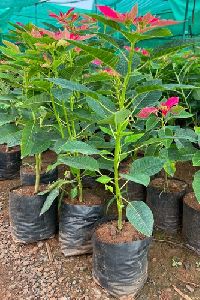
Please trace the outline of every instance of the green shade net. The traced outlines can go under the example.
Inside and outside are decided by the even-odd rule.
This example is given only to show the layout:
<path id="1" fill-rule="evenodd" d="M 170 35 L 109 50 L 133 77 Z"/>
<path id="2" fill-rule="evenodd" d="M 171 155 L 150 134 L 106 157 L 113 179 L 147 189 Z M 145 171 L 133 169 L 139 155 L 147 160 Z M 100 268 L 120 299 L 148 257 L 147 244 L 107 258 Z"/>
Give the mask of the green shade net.
<path id="1" fill-rule="evenodd" d="M 181 21 L 186 20 L 186 21 L 171 27 L 173 34 L 177 37 L 185 35 L 189 36 L 200 35 L 200 0 L 133 0 L 131 1 L 125 0 L 61 0 L 8 0 L 0 0 L 0 23 L 1 33 L 6 33 L 11 27 L 9 22 L 13 23 L 20 22 L 24 24 L 32 22 L 38 26 L 44 27 L 44 23 L 56 25 L 55 19 L 49 17 L 49 11 L 57 13 L 61 11 L 63 12 L 67 11 L 70 7 L 76 7 L 76 11 L 93 12 L 97 12 L 96 6 L 97 4 L 110 6 L 120 12 L 125 12 L 130 10 L 132 6 L 138 3 L 139 9 L 139 14 L 143 15 L 148 12 L 166 19 L 175 19 Z"/>

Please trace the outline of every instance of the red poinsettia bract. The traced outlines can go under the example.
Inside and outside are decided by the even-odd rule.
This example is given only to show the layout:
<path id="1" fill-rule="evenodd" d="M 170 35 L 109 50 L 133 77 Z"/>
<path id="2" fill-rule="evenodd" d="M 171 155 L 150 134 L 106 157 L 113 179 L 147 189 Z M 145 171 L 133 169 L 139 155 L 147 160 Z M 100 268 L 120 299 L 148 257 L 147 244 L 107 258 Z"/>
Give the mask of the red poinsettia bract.
<path id="1" fill-rule="evenodd" d="M 135 18 L 133 21 L 133 23 L 136 27 L 138 32 L 143 33 L 153 29 L 157 27 L 161 27 L 178 24 L 179 22 L 172 20 L 167 20 L 163 19 L 163 20 L 158 17 L 153 16 L 151 13 L 148 13 L 143 16 Z"/>
<path id="2" fill-rule="evenodd" d="M 75 8 L 70 8 L 72 9 L 69 9 L 66 13 L 60 12 L 58 15 L 54 13 L 53 12 L 49 13 L 49 16 L 56 19 L 60 22 L 65 22 L 66 19 L 70 16 L 72 11 L 74 11 Z"/>
<path id="3" fill-rule="evenodd" d="M 117 21 L 123 23 L 132 22 L 136 17 L 138 13 L 138 7 L 137 5 L 133 6 L 133 7 L 130 12 L 124 13 L 120 13 L 114 10 L 107 6 L 105 6 L 97 5 L 97 7 L 100 11 L 100 12 L 104 14 L 104 16 L 112 20 Z"/>
<path id="4" fill-rule="evenodd" d="M 45 35 L 47 35 L 55 40 L 67 39 L 70 40 L 79 40 L 79 41 L 88 39 L 94 36 L 93 34 L 84 35 L 80 35 L 75 33 L 71 33 L 68 31 L 67 30 L 54 32 L 44 29 L 41 28 L 37 29 L 33 28 L 31 31 L 31 35 L 36 38 L 41 38 Z"/>
<path id="5" fill-rule="evenodd" d="M 133 6 L 133 7 L 130 12 L 124 13 L 120 13 L 107 6 L 105 6 L 97 5 L 97 7 L 103 15 L 109 19 L 113 20 L 117 22 L 133 24 L 135 25 L 137 32 L 143 33 L 152 29 L 156 27 L 166 26 L 173 25 L 179 23 L 179 22 L 172 20 L 163 20 L 158 17 L 153 16 L 152 14 L 148 13 L 143 16 L 137 17 L 138 11 L 138 7 L 137 5 Z"/>
<path id="6" fill-rule="evenodd" d="M 140 118 L 145 119 L 149 117 L 152 113 L 157 115 L 159 111 L 160 112 L 164 118 L 171 110 L 174 106 L 178 105 L 179 101 L 179 97 L 171 97 L 165 102 L 161 103 L 161 105 L 160 106 L 156 108 L 157 107 L 148 107 L 144 108 L 138 113 L 137 117 Z"/>

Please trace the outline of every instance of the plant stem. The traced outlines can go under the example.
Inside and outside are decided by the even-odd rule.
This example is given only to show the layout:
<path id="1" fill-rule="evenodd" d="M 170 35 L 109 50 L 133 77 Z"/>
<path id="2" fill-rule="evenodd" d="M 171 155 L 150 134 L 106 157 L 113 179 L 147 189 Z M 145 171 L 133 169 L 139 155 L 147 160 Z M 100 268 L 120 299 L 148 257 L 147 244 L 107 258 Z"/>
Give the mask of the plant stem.
<path id="1" fill-rule="evenodd" d="M 77 178 L 79 193 L 79 202 L 83 202 L 83 189 L 81 177 L 80 170 L 79 168 L 77 171 Z"/>
<path id="2" fill-rule="evenodd" d="M 61 123 L 59 115 L 57 111 L 53 95 L 50 93 L 51 100 L 53 109 L 56 119 L 57 120 L 60 132 L 62 138 L 64 138 L 64 132 L 62 127 L 62 123 Z"/>
<path id="3" fill-rule="evenodd" d="M 124 105 L 126 98 L 126 93 L 130 78 L 132 71 L 132 62 L 133 60 L 135 43 L 131 43 L 131 47 L 129 55 L 128 66 L 128 70 L 124 80 L 123 86 L 121 99 L 120 104 L 120 109 L 124 107 Z"/>
<path id="4" fill-rule="evenodd" d="M 121 126 L 119 126 L 119 129 L 117 133 L 116 134 L 115 148 L 114 157 L 114 175 L 115 191 L 117 204 L 118 214 L 118 229 L 121 230 L 122 230 L 122 216 L 123 202 L 120 188 L 119 183 L 119 167 L 121 148 L 121 137 L 120 132 Z"/>
<path id="5" fill-rule="evenodd" d="M 41 166 L 41 154 L 36 154 L 35 157 L 36 164 L 35 168 L 36 172 L 35 189 L 35 193 L 36 195 L 39 191 L 40 180 Z"/>
<path id="6" fill-rule="evenodd" d="M 67 127 L 68 133 L 71 141 L 73 139 L 72 136 L 70 125 L 68 117 L 68 114 L 67 109 L 65 105 L 64 101 L 62 101 L 62 106 L 64 114 L 65 120 Z"/>

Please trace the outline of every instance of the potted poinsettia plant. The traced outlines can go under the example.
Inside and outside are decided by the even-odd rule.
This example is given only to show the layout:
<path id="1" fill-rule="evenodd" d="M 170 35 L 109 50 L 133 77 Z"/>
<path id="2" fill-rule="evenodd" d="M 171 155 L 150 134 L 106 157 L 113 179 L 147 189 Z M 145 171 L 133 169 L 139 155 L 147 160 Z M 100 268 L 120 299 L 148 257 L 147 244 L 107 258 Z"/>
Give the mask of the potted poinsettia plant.
<path id="1" fill-rule="evenodd" d="M 39 214 L 44 203 L 51 195 L 41 195 L 38 193 L 46 189 L 45 185 L 41 183 L 42 163 L 42 152 L 47 150 L 52 145 L 52 137 L 55 133 L 51 126 L 44 121 L 43 117 L 40 117 L 39 125 L 36 120 L 30 119 L 28 121 L 24 120 L 24 126 L 22 131 L 21 146 L 21 152 L 22 158 L 28 156 L 34 156 L 35 158 L 34 173 L 28 185 L 27 184 L 11 189 L 9 196 L 9 210 L 11 230 L 13 238 L 16 242 L 26 243 L 30 243 L 53 237 L 55 235 L 57 228 L 57 206 L 55 201 L 54 205 L 42 216 Z"/>
<path id="2" fill-rule="evenodd" d="M 95 224 L 103 215 L 104 209 L 104 198 L 101 191 L 95 190 L 84 186 L 84 178 L 88 175 L 88 171 L 92 176 L 100 172 L 98 160 L 93 157 L 95 155 L 99 155 L 100 151 L 92 145 L 82 141 L 83 137 L 86 139 L 88 132 L 86 133 L 87 126 L 83 128 L 84 123 L 80 122 L 80 118 L 76 111 L 78 105 L 79 107 L 80 95 L 77 96 L 73 93 L 69 100 L 70 103 L 73 102 L 73 109 L 70 110 L 70 118 L 67 118 L 65 125 L 67 134 L 64 138 L 57 139 L 53 149 L 58 155 L 57 162 L 49 168 L 52 169 L 62 164 L 68 167 L 70 172 L 70 177 L 66 175 L 64 179 L 58 179 L 56 182 L 49 186 L 47 190 L 41 194 L 49 193 L 50 197 L 45 202 L 41 211 L 41 215 L 47 212 L 51 206 L 57 193 L 60 191 L 62 196 L 60 204 L 59 233 L 59 237 L 62 253 L 66 256 L 78 255 L 92 252 L 92 246 L 91 239 Z M 61 87 L 66 88 L 68 81 L 64 79 L 48 79 L 61 89 Z"/>
<path id="3" fill-rule="evenodd" d="M 173 178 L 176 170 L 176 162 L 183 160 L 181 154 L 177 156 L 170 155 L 170 151 L 186 147 L 192 146 L 190 143 L 191 139 L 194 140 L 194 134 L 191 129 L 190 135 L 183 135 L 182 129 L 177 126 L 169 126 L 170 120 L 175 122 L 176 118 L 180 119 L 182 117 L 191 117 L 191 114 L 186 112 L 184 108 L 179 105 L 179 97 L 170 97 L 167 101 L 161 102 L 158 107 L 148 107 L 144 108 L 137 114 L 138 118 L 149 121 L 154 120 L 157 124 L 157 129 L 153 137 L 154 149 L 157 153 L 157 155 L 166 159 L 164 166 L 164 176 L 160 176 L 152 180 L 150 184 L 147 188 L 147 202 L 153 213 L 155 222 L 155 226 L 166 231 L 173 232 L 177 232 L 180 228 L 181 223 L 183 202 L 182 201 L 187 189 L 187 184 L 184 182 Z M 147 143 L 151 144 L 151 152 L 152 150 L 151 138 Z M 147 146 L 147 152 L 149 151 Z"/>
<path id="4" fill-rule="evenodd" d="M 11 230 L 12 234 L 15 240 L 20 242 L 27 243 L 33 242 L 51 237 L 55 234 L 56 230 L 57 209 L 56 204 L 44 215 L 40 217 L 40 211 L 44 202 L 49 195 L 41 196 L 37 194 L 44 189 L 41 185 L 44 181 L 44 171 L 42 168 L 42 152 L 46 151 L 51 145 L 53 140 L 58 135 L 51 110 L 51 102 L 47 96 L 46 88 L 39 86 L 36 88 L 33 82 L 42 78 L 43 74 L 43 70 L 40 66 L 42 58 L 38 56 L 37 64 L 35 58 L 30 55 L 30 51 L 36 54 L 33 49 L 30 50 L 34 44 L 29 47 L 25 42 L 22 49 L 9 42 L 4 44 L 7 46 L 0 49 L 8 59 L 8 69 L 10 72 L 10 80 L 12 83 L 13 91 L 9 98 L 11 103 L 10 105 L 12 110 L 17 113 L 16 123 L 20 129 L 17 133 L 13 135 L 13 141 L 18 138 L 20 144 L 22 157 L 35 156 L 35 164 L 31 166 L 26 166 L 26 170 L 21 169 L 21 178 L 22 186 L 15 188 L 10 191 L 9 199 Z M 28 183 L 24 175 L 28 168 Z M 19 81 L 14 80 L 16 76 Z"/>
<path id="5" fill-rule="evenodd" d="M 129 13 L 121 14 L 106 6 L 98 6 L 106 17 L 91 15 L 106 26 L 104 32 L 97 34 L 97 38 L 106 40 L 104 48 L 99 48 L 98 43 L 92 45 L 71 40 L 71 44 L 82 49 L 99 61 L 96 74 L 89 74 L 84 83 L 78 86 L 79 91 L 87 96 L 87 103 L 94 116 L 98 117 L 97 121 L 100 131 L 107 134 L 113 142 L 113 152 L 104 153 L 104 158 L 112 164 L 114 171 L 114 177 L 102 174 L 97 180 L 102 183 L 112 192 L 114 196 L 112 201 L 116 201 L 118 212 L 118 220 L 102 224 L 96 230 L 94 235 L 93 274 L 94 280 L 114 296 L 135 295 L 147 279 L 147 254 L 153 227 L 153 216 L 147 205 L 141 201 L 129 202 L 123 196 L 120 184 L 120 178 L 124 178 L 127 182 L 131 180 L 144 185 L 149 185 L 150 177 L 160 171 L 165 163 L 165 159 L 148 155 L 133 162 L 128 174 L 119 174 L 119 164 L 132 152 L 134 147 L 143 148 L 147 139 L 153 134 L 156 121 L 147 131 L 145 127 L 141 128 L 137 115 L 138 110 L 145 107 L 145 100 L 154 93 L 154 97 L 149 100 L 150 104 L 157 104 L 162 95 L 161 91 L 166 88 L 159 81 L 154 81 L 150 74 L 142 74 L 140 54 L 135 49 L 137 42 L 159 36 L 170 35 L 170 30 L 157 27 L 160 27 L 177 23 L 173 21 L 161 20 L 149 14 L 142 17 L 138 17 L 137 5 Z M 117 32 L 125 38 L 129 50 L 120 47 L 115 38 L 115 34 L 110 38 L 106 33 L 106 27 L 112 28 L 115 33 Z M 94 77 L 96 82 L 102 82 L 106 78 L 105 84 L 99 88 L 92 84 Z M 72 87 L 73 82 L 65 82 L 66 89 Z M 123 210 L 126 206 L 127 223 L 123 216 Z"/>
<path id="6" fill-rule="evenodd" d="M 86 40 L 94 36 L 94 34 L 88 34 L 89 28 L 94 26 L 94 20 L 88 16 L 81 17 L 71 9 L 66 13 L 61 13 L 57 15 L 51 12 L 50 16 L 57 19 L 62 28 L 52 31 L 27 24 L 28 28 L 16 26 L 17 30 L 16 36 L 22 34 L 22 40 L 29 49 L 25 52 L 32 63 L 34 59 L 31 54 L 35 53 L 39 60 L 35 63 L 38 75 L 29 79 L 30 85 L 37 93 L 43 91 L 49 95 L 49 99 L 42 98 L 35 102 L 41 104 L 47 109 L 47 116 L 53 119 L 53 125 L 57 130 L 59 134 L 59 138 L 55 138 L 54 145 L 54 149 L 59 156 L 56 164 L 52 171 L 60 164 L 65 165 L 69 168 L 71 175 L 71 180 L 66 176 L 63 180 L 59 180 L 47 189 L 47 193 L 40 190 L 39 196 L 49 195 L 42 207 L 41 212 L 42 219 L 50 209 L 52 204 L 57 197 L 60 189 L 62 192 L 64 199 L 61 205 L 60 226 L 60 232 L 61 246 L 65 255 L 74 255 L 91 251 L 91 238 L 93 223 L 102 215 L 102 208 L 101 201 L 97 199 L 97 204 L 95 198 L 92 205 L 88 199 L 88 207 L 84 199 L 88 197 L 84 192 L 82 178 L 86 174 L 81 170 L 93 171 L 98 170 L 98 165 L 94 158 L 88 156 L 92 154 L 96 154 L 97 150 L 79 140 L 87 137 L 86 130 L 80 127 L 85 125 L 86 119 L 82 101 L 78 90 L 62 89 L 62 80 L 56 86 L 52 80 L 46 80 L 46 78 L 54 78 L 55 82 L 57 77 L 61 77 L 66 80 L 73 79 L 78 82 L 87 70 L 86 66 L 94 58 L 81 54 L 81 49 L 72 47 L 69 41 L 78 40 Z M 72 221 L 75 217 L 79 221 L 80 211 L 82 215 L 82 226 L 77 230 Z M 41 169 L 41 153 L 36 153 L 37 163 L 37 170 Z M 36 176 L 37 190 L 38 192 L 39 173 L 37 172 Z M 85 226 L 85 219 L 88 219 L 89 226 Z M 75 236 L 68 240 L 69 233 Z M 70 210 L 75 211 L 72 218 Z M 35 72 L 31 68 L 31 74 Z M 83 33 L 87 29 L 87 34 Z M 35 140 L 34 145 L 38 142 Z"/>

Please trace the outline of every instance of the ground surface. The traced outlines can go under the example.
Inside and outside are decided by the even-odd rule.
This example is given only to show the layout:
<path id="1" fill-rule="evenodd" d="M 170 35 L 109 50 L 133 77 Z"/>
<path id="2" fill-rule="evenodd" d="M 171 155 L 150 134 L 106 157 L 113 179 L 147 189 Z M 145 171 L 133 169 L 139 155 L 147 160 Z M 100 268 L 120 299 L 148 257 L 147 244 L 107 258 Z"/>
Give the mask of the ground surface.
<path id="1" fill-rule="evenodd" d="M 94 284 L 91 274 L 92 260 L 91 255 L 70 258 L 66 258 L 61 254 L 58 242 L 57 237 L 51 240 L 30 245 L 19 245 L 14 243 L 10 235 L 9 227 L 8 206 L 8 192 L 11 187 L 19 185 L 19 180 L 11 181 L 0 181 L 0 300 L 93 300 L 98 299 L 102 300 L 111 299 L 115 299 L 108 295 L 100 288 Z M 136 300 L 178 300 L 182 299 L 191 300 L 200 300 L 200 257 L 191 251 L 184 248 L 183 243 L 180 236 L 168 236 L 160 232 L 156 232 L 149 254 L 149 277 L 148 281 Z"/>

